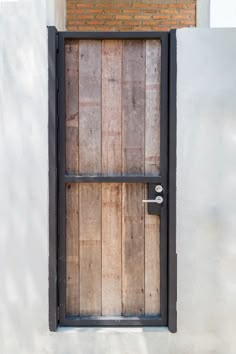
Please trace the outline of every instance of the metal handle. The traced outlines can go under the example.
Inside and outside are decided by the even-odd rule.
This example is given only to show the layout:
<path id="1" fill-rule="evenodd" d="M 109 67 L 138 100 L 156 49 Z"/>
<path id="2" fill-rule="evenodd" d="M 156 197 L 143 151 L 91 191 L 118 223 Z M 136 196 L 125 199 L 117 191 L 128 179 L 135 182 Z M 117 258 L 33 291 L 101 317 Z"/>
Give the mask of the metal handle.
<path id="1" fill-rule="evenodd" d="M 158 195 L 155 199 L 151 200 L 142 200 L 143 203 L 153 203 L 162 204 L 163 202 L 163 197 L 159 196 Z"/>

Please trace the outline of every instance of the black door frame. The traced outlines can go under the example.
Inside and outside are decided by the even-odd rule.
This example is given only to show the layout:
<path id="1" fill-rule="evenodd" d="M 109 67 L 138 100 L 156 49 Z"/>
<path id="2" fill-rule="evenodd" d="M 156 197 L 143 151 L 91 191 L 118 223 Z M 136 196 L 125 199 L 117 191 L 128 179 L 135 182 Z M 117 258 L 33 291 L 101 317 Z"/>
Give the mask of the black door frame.
<path id="1" fill-rule="evenodd" d="M 171 332 L 176 332 L 176 255 L 175 226 L 176 156 L 176 51 L 176 39 L 175 31 L 167 32 L 57 32 L 55 27 L 49 27 L 48 31 L 49 67 L 49 324 L 50 330 L 55 331 L 58 325 L 67 326 L 151 326 L 168 326 Z M 68 39 L 160 39 L 162 43 L 161 69 L 161 163 L 160 176 L 156 177 L 141 176 L 99 177 L 65 175 L 65 100 L 64 43 Z M 152 317 L 145 316 L 137 317 L 113 317 L 91 316 L 87 317 L 65 316 L 65 309 L 66 272 L 65 265 L 65 186 L 67 182 L 76 183 L 106 182 L 155 183 L 161 183 L 165 192 L 165 201 L 161 209 L 161 244 L 160 248 L 161 258 L 161 285 L 160 289 L 161 307 L 160 316 Z"/>

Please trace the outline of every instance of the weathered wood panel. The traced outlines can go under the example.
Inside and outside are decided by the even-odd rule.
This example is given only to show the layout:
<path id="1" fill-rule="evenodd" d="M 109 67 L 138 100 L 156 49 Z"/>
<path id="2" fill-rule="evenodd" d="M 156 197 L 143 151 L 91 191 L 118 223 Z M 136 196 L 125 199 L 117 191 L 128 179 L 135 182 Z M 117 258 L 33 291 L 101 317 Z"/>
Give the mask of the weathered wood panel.
<path id="1" fill-rule="evenodd" d="M 93 41 L 81 40 L 79 50 L 80 65 L 79 66 L 79 158 L 79 170 L 80 174 L 101 174 L 101 41 Z"/>
<path id="2" fill-rule="evenodd" d="M 146 205 L 145 222 L 145 315 L 156 315 L 160 313 L 160 220 L 159 216 L 152 215 L 148 215 Z"/>
<path id="3" fill-rule="evenodd" d="M 102 315 L 121 315 L 121 189 L 122 191 L 121 184 L 104 184 L 102 187 Z"/>
<path id="4" fill-rule="evenodd" d="M 123 98 L 122 102 L 123 120 L 123 137 L 122 141 L 123 145 L 123 174 L 144 174 L 144 135 L 145 103 L 145 41 L 125 41 L 123 48 Z M 124 184 L 122 190 L 122 311 L 123 315 L 140 315 L 144 314 L 144 206 L 142 202 L 144 198 L 144 185 L 140 184 Z"/>
<path id="5" fill-rule="evenodd" d="M 80 118 L 79 123 L 79 174 L 88 174 L 101 173 L 101 41 L 80 41 L 79 56 L 80 60 L 79 71 L 79 114 Z M 80 221 L 80 311 L 81 315 L 101 315 L 101 185 L 97 184 L 82 184 L 80 187 L 79 205 Z"/>
<path id="6" fill-rule="evenodd" d="M 66 43 L 66 173 L 77 173 L 85 175 L 158 174 L 160 170 L 160 97 L 161 47 L 160 42 L 155 40 L 141 41 L 127 41 L 110 40 L 102 41 L 76 40 Z M 76 315 L 158 315 L 160 310 L 160 217 L 148 215 L 147 208 L 142 202 L 146 193 L 146 184 L 68 184 L 66 188 L 66 274 L 67 278 L 66 291 L 66 313 Z"/>
<path id="7" fill-rule="evenodd" d="M 147 40 L 146 43 L 146 101 L 145 108 L 146 106 L 145 117 L 145 170 L 146 174 L 160 174 L 160 96 L 161 74 L 161 44 L 159 40 Z"/>
<path id="8" fill-rule="evenodd" d="M 146 101 L 145 124 L 145 174 L 151 175 L 159 173 L 160 169 L 160 88 L 161 66 L 161 46 L 160 41 L 152 40 L 146 40 Z M 145 314 L 150 315 L 157 315 L 160 311 L 160 230 L 159 217 L 147 214 L 147 204 L 145 207 Z"/>
<path id="9" fill-rule="evenodd" d="M 144 315 L 144 206 L 142 202 L 144 198 L 144 184 L 123 184 L 122 205 L 122 315 Z"/>
<path id="10" fill-rule="evenodd" d="M 121 129 L 122 125 L 121 116 L 121 110 L 122 88 L 121 84 L 122 78 L 122 41 L 113 41 L 108 40 L 103 42 L 102 55 L 102 173 L 108 175 L 119 175 L 122 173 L 121 136 Z"/>
<path id="11" fill-rule="evenodd" d="M 145 118 L 145 42 L 137 40 L 135 41 L 128 41 L 124 41 L 123 50 L 123 97 L 122 101 L 123 121 L 123 133 L 122 131 L 123 139 L 122 144 L 123 150 L 123 174 L 144 174 L 144 138 L 145 124 L 144 126 Z"/>
<path id="12" fill-rule="evenodd" d="M 122 59 L 122 41 L 109 41 L 103 41 L 102 54 L 102 174 L 109 175 L 121 174 L 121 163 L 122 159 L 121 152 L 121 85 Z M 102 187 L 102 315 L 121 315 L 121 184 L 103 184 Z"/>
<path id="13" fill-rule="evenodd" d="M 79 207 L 80 213 L 80 311 L 81 315 L 101 315 L 101 185 L 95 184 L 81 184 L 80 189 L 80 203 Z"/>
<path id="14" fill-rule="evenodd" d="M 67 314 L 79 314 L 80 310 L 79 303 L 79 232 L 78 197 L 79 185 L 68 184 L 66 190 L 66 310 Z M 78 129 L 78 101 L 79 95 L 78 90 L 79 86 L 78 85 L 79 77 L 78 73 L 79 61 L 79 44 L 77 40 L 72 42 L 67 42 L 65 49 L 65 59 L 66 65 L 65 69 L 66 85 L 66 169 L 67 173 L 77 173 L 79 164 L 78 143 L 79 132 Z"/>

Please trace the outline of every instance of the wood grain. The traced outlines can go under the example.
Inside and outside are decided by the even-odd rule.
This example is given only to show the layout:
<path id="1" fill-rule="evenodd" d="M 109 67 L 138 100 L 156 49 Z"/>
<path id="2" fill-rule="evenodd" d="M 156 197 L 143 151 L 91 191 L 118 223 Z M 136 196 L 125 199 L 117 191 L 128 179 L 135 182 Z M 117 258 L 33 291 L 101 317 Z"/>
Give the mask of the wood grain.
<path id="1" fill-rule="evenodd" d="M 79 189 L 78 185 L 68 184 L 66 190 L 66 314 L 79 314 L 80 310 L 79 303 L 79 220 L 78 195 Z M 66 95 L 66 173 L 77 173 L 79 161 L 78 160 L 78 139 L 79 135 L 78 126 L 78 83 L 79 79 L 78 75 L 79 57 L 79 44 L 78 41 L 67 42 L 65 47 Z"/>
<path id="2" fill-rule="evenodd" d="M 81 184 L 80 189 L 80 204 L 79 208 L 80 212 L 80 311 L 81 315 L 101 315 L 101 185 L 95 184 Z"/>
<path id="3" fill-rule="evenodd" d="M 120 175 L 122 163 L 121 146 L 121 83 L 122 61 L 122 41 L 107 40 L 103 41 L 102 54 L 102 173 L 106 175 Z M 102 315 L 121 315 L 121 184 L 103 184 L 102 187 Z"/>
<path id="4" fill-rule="evenodd" d="M 102 173 L 108 175 L 120 175 L 122 166 L 121 143 L 121 108 L 122 88 L 121 84 L 122 76 L 122 41 L 107 40 L 103 41 L 102 54 Z"/>
<path id="5" fill-rule="evenodd" d="M 121 190 L 122 192 L 121 184 L 104 184 L 102 187 L 102 315 L 121 315 Z"/>
<path id="6" fill-rule="evenodd" d="M 137 40 L 108 40 L 104 41 L 88 40 L 75 40 L 66 42 L 66 168 L 68 174 L 95 175 L 158 175 L 160 171 L 160 108 L 161 46 L 160 41 L 154 40 L 141 41 Z M 116 183 L 96 184 L 67 184 L 66 189 L 66 314 L 71 315 L 112 315 L 158 315 L 160 311 L 160 220 L 158 216 L 148 215 L 146 206 L 142 202 L 147 193 L 145 184 L 120 184 Z"/>
<path id="7" fill-rule="evenodd" d="M 145 173 L 151 175 L 160 174 L 160 96 L 161 74 L 161 44 L 159 40 L 146 40 L 146 89 L 145 132 Z"/>
<path id="8" fill-rule="evenodd" d="M 159 216 L 152 215 L 148 215 L 146 206 L 145 221 L 145 315 L 158 315 L 160 312 L 160 220 Z"/>
<path id="9" fill-rule="evenodd" d="M 131 315 L 144 315 L 144 206 L 142 202 L 144 198 L 144 184 L 123 184 L 122 205 L 122 312 L 124 316 Z"/>
<path id="10" fill-rule="evenodd" d="M 145 123 L 145 174 L 147 175 L 159 174 L 160 168 L 160 86 L 161 64 L 161 48 L 160 41 L 152 40 L 146 40 L 146 100 Z M 145 209 L 145 315 L 157 315 L 160 311 L 160 221 L 158 216 L 148 214 L 146 204 Z"/>
<path id="11" fill-rule="evenodd" d="M 79 58 L 80 56 L 79 75 L 79 113 L 80 117 L 79 126 L 79 174 L 101 174 L 101 41 L 80 41 Z M 101 185 L 97 184 L 80 184 L 79 206 L 80 220 L 80 311 L 81 315 L 101 315 Z"/>
<path id="12" fill-rule="evenodd" d="M 137 40 L 134 41 L 126 40 L 123 46 L 123 98 L 122 102 L 123 124 L 123 129 L 122 133 L 123 137 L 123 174 L 144 174 L 144 146 L 145 98 L 145 42 Z"/>
<path id="13" fill-rule="evenodd" d="M 79 125 L 79 172 L 84 175 L 89 174 L 101 174 L 101 41 L 84 40 L 80 42 L 79 58 L 80 56 L 79 75 L 79 114 L 80 118 Z"/>
<path id="14" fill-rule="evenodd" d="M 123 147 L 123 174 L 144 174 L 144 129 L 145 107 L 145 46 L 143 41 L 124 41 L 123 52 L 123 98 L 122 103 L 123 125 L 122 137 Z M 140 315 L 144 314 L 144 207 L 142 201 L 144 198 L 144 185 L 140 184 L 124 184 L 122 190 L 122 311 L 123 315 Z"/>

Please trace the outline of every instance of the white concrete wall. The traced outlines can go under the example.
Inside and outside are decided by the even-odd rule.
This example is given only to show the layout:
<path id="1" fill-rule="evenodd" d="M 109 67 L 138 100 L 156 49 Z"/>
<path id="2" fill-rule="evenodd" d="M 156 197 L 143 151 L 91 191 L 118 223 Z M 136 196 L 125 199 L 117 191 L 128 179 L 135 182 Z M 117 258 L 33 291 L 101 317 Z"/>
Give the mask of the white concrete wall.
<path id="1" fill-rule="evenodd" d="M 236 343 L 234 331 L 236 323 L 236 279 L 234 274 L 236 265 L 236 217 L 236 104 L 236 70 L 235 66 L 236 54 L 235 40 L 236 36 L 236 29 L 206 30 L 185 30 L 178 31 L 178 138 L 177 161 L 177 229 L 178 265 L 178 293 L 179 335 L 185 332 L 186 340 L 185 344 L 192 343 L 187 353 L 217 353 L 221 354 L 236 353 Z"/>
<path id="2" fill-rule="evenodd" d="M 197 27 L 205 28 L 209 27 L 214 28 L 231 28 L 236 27 L 236 0 L 197 0 Z"/>
<path id="3" fill-rule="evenodd" d="M 46 0 L 47 8 L 47 25 L 50 26 L 55 26 L 58 30 L 62 31 L 66 29 L 66 0 Z"/>
<path id="4" fill-rule="evenodd" d="M 236 1 L 234 0 L 211 0 L 210 9 L 210 27 L 220 28 L 229 27 L 236 27 Z"/>
<path id="5" fill-rule="evenodd" d="M 210 27 L 210 0 L 196 0 L 196 23 L 197 27 L 206 28 Z"/>
<path id="6" fill-rule="evenodd" d="M 235 161 L 236 151 L 236 66 L 235 30 L 178 30 L 178 193 L 177 212 L 178 282 L 178 334 L 172 335 L 166 329 L 124 330 L 63 329 L 51 334 L 48 329 L 48 212 L 47 101 L 47 20 L 46 0 L 29 0 L 14 2 L 2 2 L 0 6 L 0 81 L 0 197 L 0 354 L 172 354 L 235 354 L 236 347 L 234 330 L 236 326 L 236 285 L 234 272 L 236 247 L 235 234 L 236 165 Z"/>

